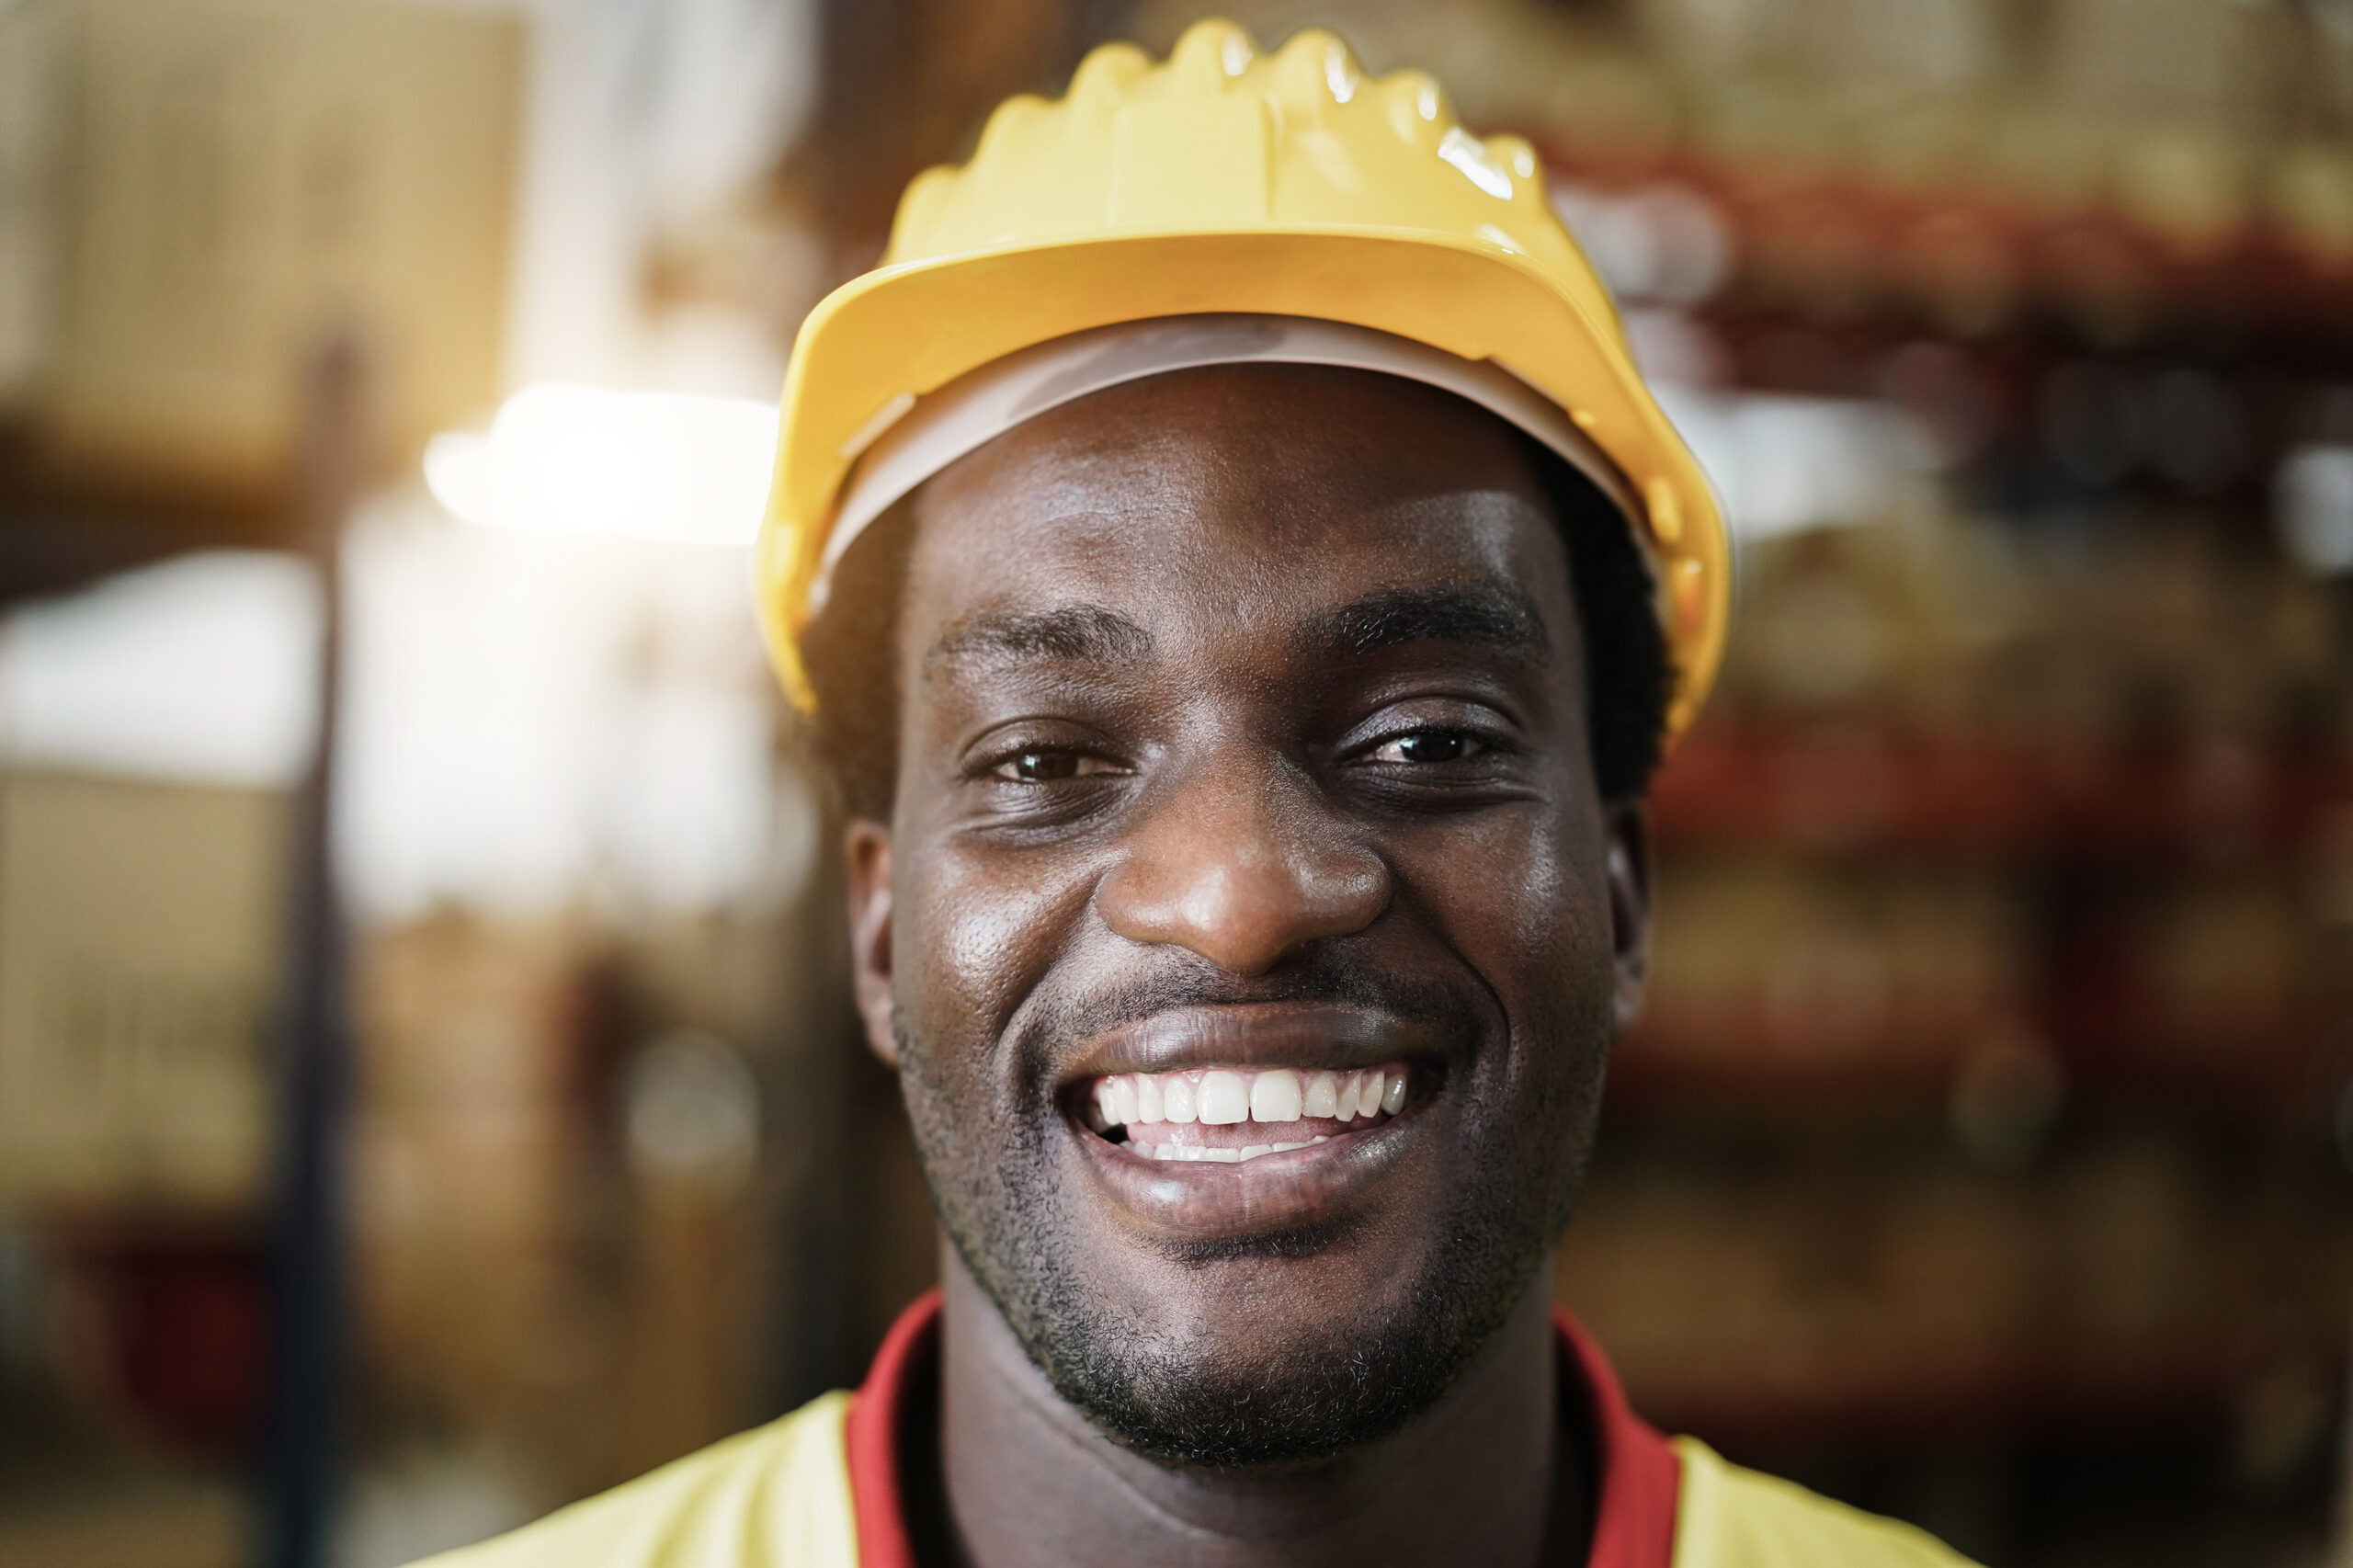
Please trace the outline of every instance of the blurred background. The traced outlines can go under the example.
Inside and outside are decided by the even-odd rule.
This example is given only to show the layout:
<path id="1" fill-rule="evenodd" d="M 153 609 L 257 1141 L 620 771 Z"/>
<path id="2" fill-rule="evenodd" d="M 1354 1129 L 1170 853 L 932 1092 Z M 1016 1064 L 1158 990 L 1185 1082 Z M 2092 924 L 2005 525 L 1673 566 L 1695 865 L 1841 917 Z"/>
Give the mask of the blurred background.
<path id="1" fill-rule="evenodd" d="M 857 1049 L 846 1006 L 829 805 L 764 671 L 745 583 L 786 352 L 808 306 L 876 257 L 904 179 L 968 148 L 1000 96 L 1058 85 L 1085 46 L 1120 36 L 1165 51 L 1194 11 L 1118 0 L 0 0 L 0 1560 L 15 1568 L 385 1567 L 511 1526 L 848 1381 L 933 1268 L 931 1222 L 888 1078 Z M 2353 1565 L 2345 1429 L 2353 1307 L 2353 0 L 1243 0 L 1228 9 L 1270 44 L 1302 24 L 1333 27 L 1376 69 L 1430 67 L 1473 126 L 1532 138 L 1563 213 L 1624 304 L 1635 349 L 1729 501 L 1743 595 L 1722 693 L 1656 786 L 1660 927 L 1652 1013 L 1621 1054 L 1598 1164 L 1558 1277 L 1652 1418 L 2012 1565 Z"/>

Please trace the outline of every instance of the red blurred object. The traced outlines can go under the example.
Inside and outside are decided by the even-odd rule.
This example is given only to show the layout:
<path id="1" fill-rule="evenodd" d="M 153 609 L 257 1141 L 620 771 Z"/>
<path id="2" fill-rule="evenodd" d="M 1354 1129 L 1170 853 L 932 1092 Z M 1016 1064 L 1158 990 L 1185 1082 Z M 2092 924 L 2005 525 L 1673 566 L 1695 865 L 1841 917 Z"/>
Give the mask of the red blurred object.
<path id="1" fill-rule="evenodd" d="M 265 1405 L 268 1301 L 266 1257 L 256 1241 L 236 1235 L 75 1229 L 63 1237 L 58 1252 L 69 1346 L 81 1372 L 116 1417 L 150 1440 L 197 1457 L 233 1460 L 250 1455 L 258 1441 Z"/>
<path id="2" fill-rule="evenodd" d="M 1948 857 L 2066 855 L 2170 862 L 2228 828 L 2234 854 L 2275 858 L 2305 848 L 2333 812 L 2353 798 L 2353 771 L 2328 757 L 2254 756 L 2223 767 L 2209 753 L 2184 746 L 2147 755 L 2052 747 L 1984 736 L 1958 739 L 1864 723 L 1741 726 L 1722 722 L 1694 730 L 1660 770 L 1649 799 L 1658 842 L 1670 847 L 1769 845 L 1802 850 L 1856 849 Z"/>

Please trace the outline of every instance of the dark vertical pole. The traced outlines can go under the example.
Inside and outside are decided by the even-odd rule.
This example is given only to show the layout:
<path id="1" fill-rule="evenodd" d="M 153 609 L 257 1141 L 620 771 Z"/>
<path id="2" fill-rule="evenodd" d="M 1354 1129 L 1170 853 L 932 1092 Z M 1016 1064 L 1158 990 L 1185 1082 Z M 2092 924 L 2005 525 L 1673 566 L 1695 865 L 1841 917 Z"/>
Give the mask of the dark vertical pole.
<path id="1" fill-rule="evenodd" d="M 2349 1358 L 2345 1408 L 2339 1433 L 2338 1470 L 2330 1540 L 2323 1560 L 2323 1568 L 2353 1568 L 2353 1358 Z"/>
<path id="2" fill-rule="evenodd" d="M 273 1329 L 264 1549 L 268 1568 L 319 1568 L 325 1559 L 343 1435 L 346 1340 L 343 1139 L 353 1055 L 346 982 L 347 933 L 333 871 L 331 814 L 343 649 L 339 548 L 343 527 L 364 469 L 369 377 L 362 350 L 349 338 L 337 338 L 317 356 L 306 380 L 297 485 L 301 548 L 314 562 L 323 597 L 318 724 L 313 757 L 295 805 L 287 915 L 287 962 L 278 1039 L 279 1138 L 272 1244 Z"/>

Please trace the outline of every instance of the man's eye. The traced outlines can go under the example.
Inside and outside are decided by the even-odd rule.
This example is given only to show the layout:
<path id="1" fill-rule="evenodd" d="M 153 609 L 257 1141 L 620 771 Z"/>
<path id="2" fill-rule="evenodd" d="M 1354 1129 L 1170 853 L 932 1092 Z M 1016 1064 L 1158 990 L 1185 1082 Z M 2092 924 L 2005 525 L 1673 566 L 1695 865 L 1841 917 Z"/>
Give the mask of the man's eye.
<path id="1" fill-rule="evenodd" d="M 992 770 L 993 777 L 1008 781 L 1026 783 L 1052 782 L 1112 771 L 1111 766 L 1104 760 L 1068 751 L 1041 749 L 1019 752 L 999 762 Z"/>
<path id="2" fill-rule="evenodd" d="M 1463 761 L 1487 749 L 1483 742 L 1464 732 L 1445 730 L 1423 730 L 1394 737 L 1370 753 L 1367 759 L 1374 763 L 1427 765 Z"/>

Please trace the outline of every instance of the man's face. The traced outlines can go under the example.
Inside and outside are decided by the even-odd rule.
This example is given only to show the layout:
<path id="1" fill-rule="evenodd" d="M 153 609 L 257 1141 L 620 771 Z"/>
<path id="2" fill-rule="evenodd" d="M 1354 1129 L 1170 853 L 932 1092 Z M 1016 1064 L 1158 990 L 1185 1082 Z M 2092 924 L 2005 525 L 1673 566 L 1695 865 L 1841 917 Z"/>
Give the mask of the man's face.
<path id="1" fill-rule="evenodd" d="M 1597 799 L 1585 731 L 1581 640 L 1563 551 L 1518 437 L 1472 405 L 1394 378 L 1320 369 L 1254 367 L 1176 372 L 1089 396 L 1002 437 L 935 478 L 918 498 L 898 643 L 902 760 L 892 821 L 850 835 L 860 1001 L 875 1044 L 896 1062 L 938 1212 L 965 1261 L 1056 1389 L 1122 1442 L 1177 1463 L 1247 1467 L 1324 1456 L 1392 1432 L 1443 1393 L 1540 1273 L 1588 1154 L 1607 1047 L 1638 1004 L 1643 949 L 1638 819 Z"/>

